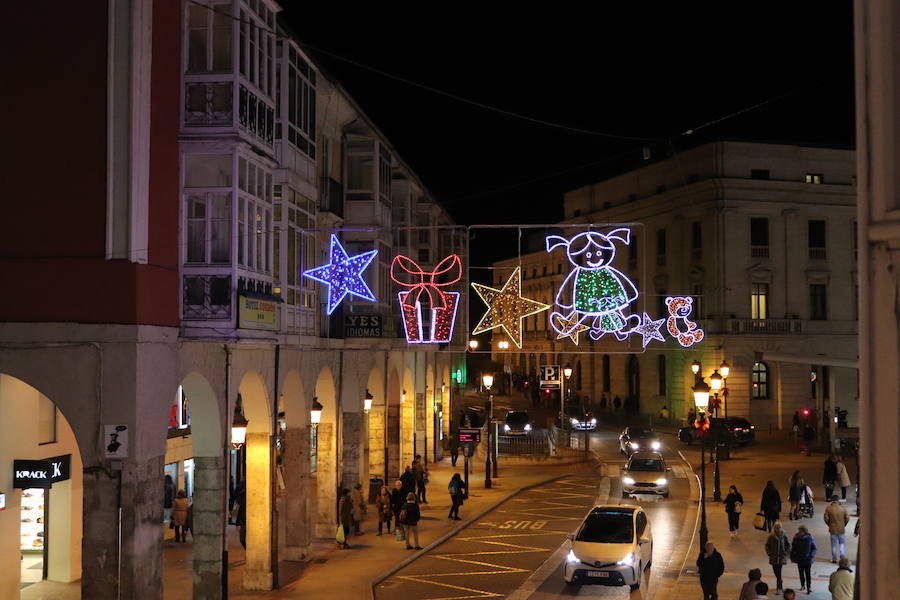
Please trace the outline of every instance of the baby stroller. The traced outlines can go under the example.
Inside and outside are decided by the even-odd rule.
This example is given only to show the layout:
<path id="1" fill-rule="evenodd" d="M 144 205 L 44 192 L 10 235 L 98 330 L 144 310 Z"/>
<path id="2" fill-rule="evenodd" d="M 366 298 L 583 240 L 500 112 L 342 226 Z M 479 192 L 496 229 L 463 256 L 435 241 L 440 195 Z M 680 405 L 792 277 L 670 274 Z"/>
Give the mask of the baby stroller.
<path id="1" fill-rule="evenodd" d="M 800 518 L 810 518 L 814 515 L 813 494 L 812 489 L 808 486 L 806 486 L 799 504 L 798 513 Z"/>

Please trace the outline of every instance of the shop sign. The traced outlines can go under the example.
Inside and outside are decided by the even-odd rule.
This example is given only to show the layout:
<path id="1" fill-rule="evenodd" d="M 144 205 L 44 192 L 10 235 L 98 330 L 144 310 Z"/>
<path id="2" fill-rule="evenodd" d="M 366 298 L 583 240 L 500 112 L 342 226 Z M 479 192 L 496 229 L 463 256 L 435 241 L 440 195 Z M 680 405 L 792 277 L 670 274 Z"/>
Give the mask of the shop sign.
<path id="1" fill-rule="evenodd" d="M 239 311 L 239 328 L 248 329 L 277 330 L 277 315 L 278 305 L 277 301 L 250 297 L 243 295 L 238 295 Z"/>
<path id="2" fill-rule="evenodd" d="M 70 479 L 70 471 L 71 455 L 65 455 L 42 460 L 13 460 L 14 474 L 13 487 L 19 489 L 40 488 L 49 489 L 53 483 Z"/>
<path id="3" fill-rule="evenodd" d="M 344 317 L 344 338 L 378 338 L 383 337 L 383 316 L 376 314 L 346 314 Z"/>

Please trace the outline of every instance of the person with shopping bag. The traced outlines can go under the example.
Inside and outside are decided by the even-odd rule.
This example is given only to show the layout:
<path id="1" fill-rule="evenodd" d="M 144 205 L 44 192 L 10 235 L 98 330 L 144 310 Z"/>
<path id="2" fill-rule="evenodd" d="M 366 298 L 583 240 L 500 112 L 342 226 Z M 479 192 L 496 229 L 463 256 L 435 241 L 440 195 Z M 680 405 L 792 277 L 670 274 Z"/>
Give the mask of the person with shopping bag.
<path id="1" fill-rule="evenodd" d="M 350 496 L 350 492 L 347 488 L 343 489 L 338 508 L 339 518 L 339 523 L 337 527 L 336 540 L 339 548 L 348 549 L 351 547 L 347 540 L 352 531 L 353 521 L 353 504 Z"/>
<path id="2" fill-rule="evenodd" d="M 375 503 L 376 507 L 376 513 L 378 517 L 378 529 L 377 536 L 381 536 L 385 525 L 389 536 L 391 532 L 391 523 L 393 516 L 391 501 L 391 494 L 388 486 L 382 486 Z"/>
<path id="3" fill-rule="evenodd" d="M 729 529 L 731 537 L 737 536 L 740 524 L 740 518 L 742 511 L 744 501 L 743 497 L 738 491 L 734 484 L 729 487 L 729 492 L 724 501 L 725 509 L 728 519 Z"/>

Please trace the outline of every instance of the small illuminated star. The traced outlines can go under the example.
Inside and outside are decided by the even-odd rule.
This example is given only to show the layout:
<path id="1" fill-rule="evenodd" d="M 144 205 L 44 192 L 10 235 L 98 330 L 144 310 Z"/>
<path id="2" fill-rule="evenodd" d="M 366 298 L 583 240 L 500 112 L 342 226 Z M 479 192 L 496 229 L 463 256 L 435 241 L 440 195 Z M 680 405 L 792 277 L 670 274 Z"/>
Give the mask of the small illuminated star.
<path id="1" fill-rule="evenodd" d="M 579 314 L 574 312 L 571 316 L 567 318 L 559 315 L 554 325 L 558 333 L 557 340 L 568 337 L 574 342 L 576 346 L 579 344 L 579 333 L 590 330 L 590 327 L 581 323 Z"/>
<path id="2" fill-rule="evenodd" d="M 515 345 L 521 349 L 522 343 L 522 320 L 526 317 L 548 309 L 550 305 L 522 297 L 521 292 L 521 280 L 520 267 L 516 268 L 502 288 L 498 289 L 472 282 L 473 287 L 488 309 L 475 328 L 471 333 L 478 334 L 501 326 Z"/>
<path id="3" fill-rule="evenodd" d="M 327 314 L 331 314 L 349 293 L 369 301 L 377 300 L 362 277 L 362 273 L 375 257 L 378 251 L 374 250 L 353 256 L 349 256 L 335 235 L 331 234 L 330 260 L 328 264 L 305 271 L 303 275 L 328 286 L 328 301 Z"/>
<path id="4" fill-rule="evenodd" d="M 645 311 L 643 314 L 643 321 L 641 324 L 634 327 L 631 332 L 639 333 L 642 337 L 642 344 L 645 349 L 650 340 L 654 339 L 665 342 L 664 336 L 659 331 L 666 319 L 652 320 Z"/>

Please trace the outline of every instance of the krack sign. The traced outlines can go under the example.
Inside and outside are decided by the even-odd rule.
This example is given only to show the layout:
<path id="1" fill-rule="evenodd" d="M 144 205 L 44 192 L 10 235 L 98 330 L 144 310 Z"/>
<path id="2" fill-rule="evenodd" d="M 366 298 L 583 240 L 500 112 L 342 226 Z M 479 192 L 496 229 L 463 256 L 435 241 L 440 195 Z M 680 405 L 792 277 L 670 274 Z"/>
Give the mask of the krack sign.
<path id="1" fill-rule="evenodd" d="M 70 479 L 71 454 L 42 460 L 13 460 L 14 474 L 13 487 L 18 489 L 39 488 L 49 489 L 53 483 Z"/>

